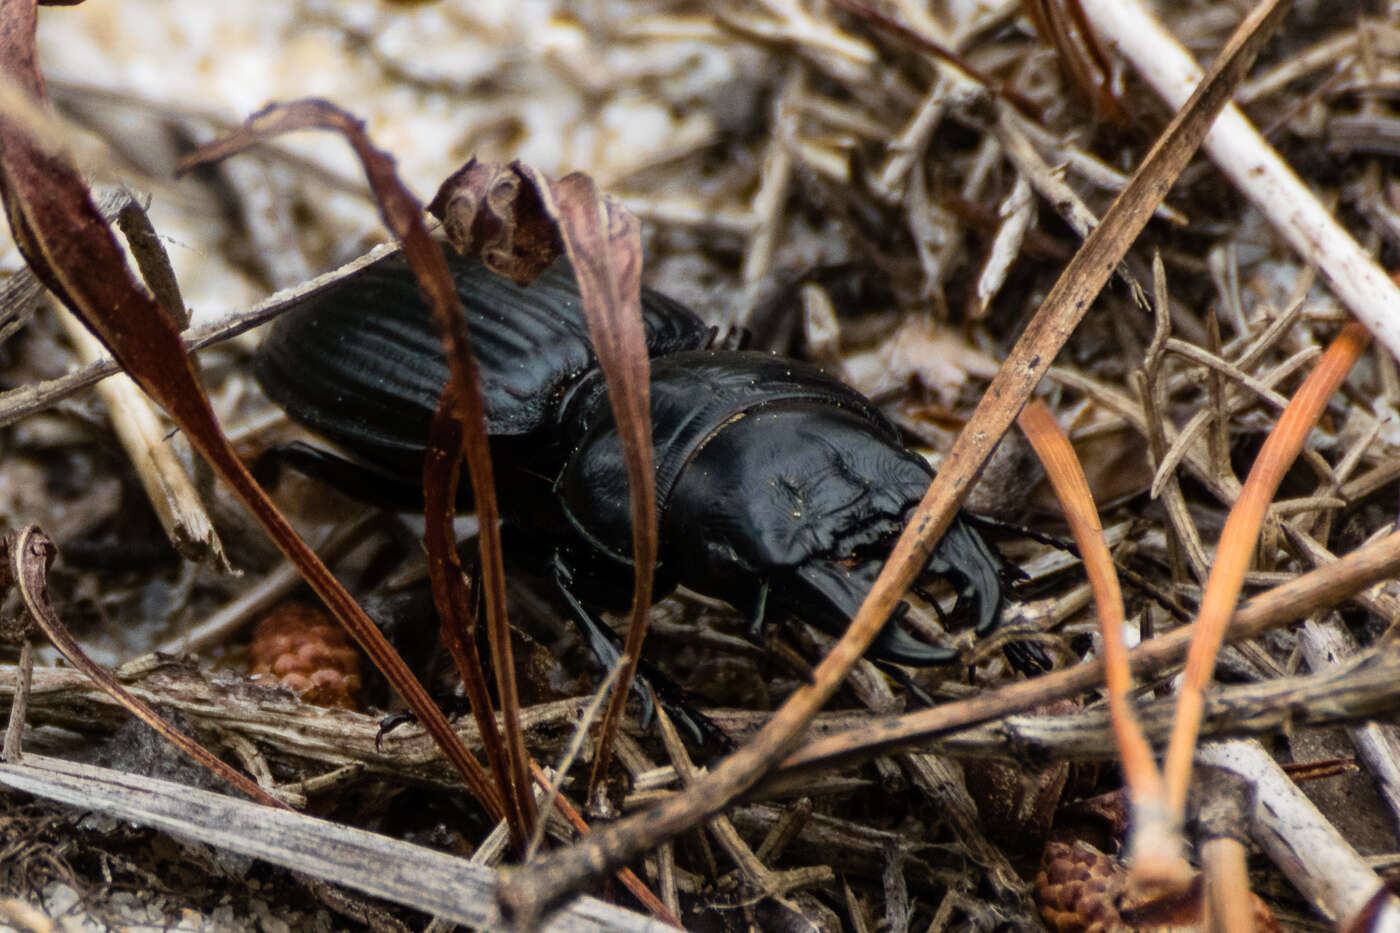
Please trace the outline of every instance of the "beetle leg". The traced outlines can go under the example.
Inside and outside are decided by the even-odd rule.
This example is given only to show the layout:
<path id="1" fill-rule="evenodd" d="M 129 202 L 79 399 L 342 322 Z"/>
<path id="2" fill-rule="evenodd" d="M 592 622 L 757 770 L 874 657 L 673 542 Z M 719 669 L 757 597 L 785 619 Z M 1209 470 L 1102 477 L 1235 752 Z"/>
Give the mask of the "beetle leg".
<path id="1" fill-rule="evenodd" d="M 872 643 L 866 654 L 876 659 L 914 667 L 926 667 L 950 663 L 959 659 L 960 653 L 953 649 L 932 645 L 916 639 L 897 623 L 889 621 Z"/>
<path id="2" fill-rule="evenodd" d="M 684 697 L 684 690 L 661 671 L 642 658 L 632 685 L 640 700 L 642 708 L 639 723 L 644 730 L 649 729 L 658 703 L 694 744 L 727 750 L 733 748 L 733 740 L 702 712 L 692 706 Z M 618 663 L 620 652 L 613 633 L 572 593 L 573 573 L 562 556 L 555 552 L 551 562 L 551 573 L 557 588 L 579 624 L 596 659 L 609 670 Z"/>
<path id="3" fill-rule="evenodd" d="M 613 639 L 609 637 L 602 622 L 576 597 L 572 590 L 573 574 L 561 556 L 556 552 L 551 562 L 552 576 L 557 589 L 566 602 L 580 627 L 591 652 L 604 670 L 610 670 L 619 663 L 621 654 Z M 643 729 L 649 728 L 655 709 L 655 696 L 650 684 L 642 677 L 636 677 L 633 685 L 641 702 L 640 723 Z"/>
<path id="4" fill-rule="evenodd" d="M 1003 652 L 1013 669 L 1028 676 L 1033 676 L 1049 672 L 1053 667 L 1053 659 L 1040 644 L 1027 640 L 1021 641 L 1009 641 L 1003 647 Z"/>
<path id="5" fill-rule="evenodd" d="M 951 662 L 958 659 L 959 653 L 955 650 L 929 645 L 909 635 L 901 623 L 910 609 L 910 604 L 902 599 L 892 612 L 882 631 L 875 640 L 869 653 L 872 657 L 913 666 L 928 666 Z"/>
<path id="6" fill-rule="evenodd" d="M 916 706 L 926 708 L 936 705 L 935 699 L 914 680 L 906 669 L 890 662 L 876 661 L 875 665 L 905 690 Z"/>
<path id="7" fill-rule="evenodd" d="M 756 598 L 750 610 L 747 627 L 747 636 L 750 641 L 756 644 L 763 644 L 763 631 L 766 621 L 767 605 L 771 587 L 769 579 L 765 578 L 761 584 Z"/>

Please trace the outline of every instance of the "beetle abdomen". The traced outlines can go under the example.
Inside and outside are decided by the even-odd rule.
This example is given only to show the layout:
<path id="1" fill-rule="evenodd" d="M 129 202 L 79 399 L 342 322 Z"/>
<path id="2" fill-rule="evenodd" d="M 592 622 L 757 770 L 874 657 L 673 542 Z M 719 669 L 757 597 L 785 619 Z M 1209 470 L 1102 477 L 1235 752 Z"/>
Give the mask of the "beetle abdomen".
<path id="1" fill-rule="evenodd" d="M 365 459 L 412 475 L 419 471 L 431 418 L 448 376 L 446 360 L 431 315 L 405 259 L 398 252 L 372 264 L 350 278 L 308 296 L 301 305 L 276 320 L 254 359 L 254 372 L 265 390 L 295 420 Z M 526 435 L 550 426 L 563 389 L 596 366 L 570 265 L 561 260 L 526 288 L 485 272 L 477 261 L 446 251 L 464 309 L 482 380 L 488 433 L 496 437 Z M 653 355 L 704 346 L 711 332 L 692 312 L 661 294 L 643 290 L 642 303 L 648 350 Z"/>

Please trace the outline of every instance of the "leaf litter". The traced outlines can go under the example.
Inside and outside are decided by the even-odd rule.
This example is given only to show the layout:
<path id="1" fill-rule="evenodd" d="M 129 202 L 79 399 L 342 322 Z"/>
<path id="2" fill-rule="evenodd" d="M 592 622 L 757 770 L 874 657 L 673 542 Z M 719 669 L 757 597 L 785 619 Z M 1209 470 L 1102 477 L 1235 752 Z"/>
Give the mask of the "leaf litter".
<path id="1" fill-rule="evenodd" d="M 220 318 L 383 242 L 372 202 L 342 146 L 301 134 L 177 184 L 169 170 L 182 155 L 274 99 L 327 96 L 356 113 L 414 191 L 429 192 L 468 158 L 527 161 L 552 178 L 583 170 L 642 219 L 648 283 L 688 302 L 719 327 L 745 326 L 757 346 L 875 370 L 870 384 L 900 423 L 947 449 L 1015 337 L 1080 241 L 1057 181 L 1099 217 L 1171 113 L 1105 41 L 1067 69 L 1012 5 L 890 4 L 881 14 L 956 56 L 942 61 L 859 16 L 827 5 L 769 2 L 714 10 L 607 3 L 580 12 L 538 5 L 307 3 L 186 11 L 140 3 L 41 10 L 39 61 L 84 174 L 144 192 L 196 324 Z M 1169 606 L 1194 611 L 1230 508 L 1281 409 L 1346 319 L 1346 306 L 1204 156 L 1193 163 L 1167 199 L 1176 219 L 1153 220 L 1119 268 L 1158 303 L 1113 283 L 1088 312 L 1038 392 L 1080 452 L 1104 528 L 1123 528 L 1111 551 L 1123 583 L 1129 645 L 1177 627 Z M 997 750 L 1000 780 L 966 782 L 932 744 L 798 782 L 787 799 L 743 805 L 731 827 L 762 862 L 699 838 L 658 851 L 642 875 L 675 894 L 687 925 L 861 922 L 882 915 L 895 870 L 908 894 L 911 929 L 1039 924 L 1030 885 L 1049 837 L 1119 846 L 1122 827 L 1083 817 L 1084 802 L 1122 791 L 1103 749 L 1089 755 L 1049 741 L 1050 766 Z M 43 485 L 12 497 L 6 527 L 63 528 L 50 593 L 64 620 L 113 668 L 229 604 L 274 565 L 256 530 L 206 491 L 240 579 L 178 561 L 98 410 L 82 397 L 51 403 L 7 429 L 2 472 Z M 1383 263 L 1394 261 L 1399 206 L 1385 146 L 1397 23 L 1369 4 L 1303 5 L 1285 20 L 1238 95 L 1251 118 L 1349 233 Z M 1395 360 L 1373 345 L 1328 402 L 1266 516 L 1243 586 L 1248 598 L 1341 558 L 1392 530 L 1397 492 Z M 725 642 L 743 622 L 684 594 L 655 610 L 649 649 L 667 657 L 674 677 L 734 713 L 736 735 L 802 683 L 816 657 L 812 635 L 790 628 L 762 655 Z M 1346 843 L 1380 863 L 1395 850 L 1395 742 L 1381 710 L 1336 713 L 1350 726 L 1265 726 L 1279 763 L 1355 755 L 1357 770 L 1302 784 Z M 1223 650 L 1216 677 L 1231 689 L 1323 672 L 1345 649 L 1381 665 L 1396 595 L 1386 585 L 1316 604 L 1304 627 L 1274 628 Z M 373 813 L 377 827 L 470 850 L 484 837 L 461 816 L 464 798 L 379 778 L 337 784 L 322 806 Z M 1100 651 L 1082 571 L 1072 566 L 1019 585 L 1007 618 L 1071 663 Z M 562 629 L 525 580 L 510 583 L 519 667 L 538 666 L 523 703 L 587 694 Z M 201 354 L 201 374 L 222 424 L 249 456 L 281 430 L 242 366 L 247 345 L 233 340 Z M 1251 883 L 1286 927 L 1346 919 L 1359 906 L 1288 885 L 1286 867 L 1260 838 Z M 78 751 L 113 731 L 115 718 L 73 682 L 64 696 L 94 713 L 80 728 L 64 704 L 31 697 L 27 749 Z M 1041 533 L 1068 537 L 1026 457 L 998 458 L 980 482 L 1003 492 L 997 514 Z M 3 346 L 7 391 L 62 372 L 71 359 L 50 310 L 42 310 Z M 1179 4 L 1160 10 L 1167 31 L 1208 61 L 1239 20 L 1221 4 Z M 914 675 L 937 700 L 962 701 L 1017 679 L 998 650 L 985 652 L 970 677 L 938 670 Z M 637 792 L 672 793 L 680 786 L 656 735 L 625 736 L 617 758 Z M 280 785 L 303 782 L 345 764 L 250 729 L 245 736 Z M 905 693 L 859 671 L 826 714 L 834 732 Z M 410 578 L 414 558 L 393 530 L 354 552 L 341 572 L 371 578 L 386 560 Z M 1028 804 L 1006 793 L 1054 773 L 1015 845 L 990 830 Z M 210 653 L 185 678 L 232 678 L 247 634 Z M 1030 569 L 1051 552 L 1020 533 L 996 533 L 1007 556 Z M 536 759 L 554 761 L 570 733 L 563 720 L 528 734 Z M 123 851 L 120 877 L 141 889 L 144 839 Z M 241 735 L 238 716 L 218 726 L 196 707 L 187 720 L 208 735 Z M 1013 104 L 1001 113 L 965 74 L 988 75 Z M 303 509 L 302 528 L 315 533 L 345 516 Z M 54 880 L 99 897 L 98 873 Z M 1209 732 L 1252 728 L 1248 704 Z M 1106 56 L 1114 72 L 1088 95 L 1085 82 Z M 1138 684 L 1171 695 L 1170 667 Z M 0 667 L 0 696 L 14 690 L 14 666 Z M 1074 700 L 1095 710 L 1099 694 L 1081 686 Z M 17 253 L 3 246 L 0 267 L 18 269 Z M 912 352 L 911 331 L 940 356 Z M 1038 14 L 1078 17 L 1071 2 Z M 163 903 L 201 908 L 175 890 Z M 1029 229 L 1022 195 L 1035 192 Z M 1014 147 L 1025 138 L 1041 166 Z M 54 659 L 40 651 L 39 680 Z"/>

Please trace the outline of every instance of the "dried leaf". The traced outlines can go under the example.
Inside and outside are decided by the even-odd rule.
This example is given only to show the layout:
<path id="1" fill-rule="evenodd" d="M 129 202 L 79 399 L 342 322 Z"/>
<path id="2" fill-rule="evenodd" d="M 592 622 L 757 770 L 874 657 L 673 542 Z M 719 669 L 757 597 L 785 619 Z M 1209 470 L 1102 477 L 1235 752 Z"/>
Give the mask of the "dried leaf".
<path id="1" fill-rule="evenodd" d="M 1 554 L 28 613 L 67 660 L 135 716 L 211 772 L 219 776 L 252 799 L 267 806 L 289 809 L 285 803 L 227 764 L 199 744 L 172 727 L 145 703 L 131 695 L 114 676 L 89 658 L 63 624 L 50 603 L 47 592 L 47 576 L 57 551 L 51 540 L 37 527 L 31 526 L 0 539 Z"/>
<path id="2" fill-rule="evenodd" d="M 472 160 L 445 180 L 428 206 L 428 211 L 442 221 L 449 240 L 460 253 L 479 257 L 489 269 L 522 285 L 530 283 L 564 251 L 555 221 L 547 212 L 537 187 L 526 182 L 519 162 L 504 166 Z"/>
<path id="3" fill-rule="evenodd" d="M 595 759 L 589 795 L 597 790 L 609 763 L 611 747 L 633 679 L 646 631 L 657 545 L 655 480 L 650 431 L 649 365 L 640 311 L 641 244 L 638 221 L 619 202 L 600 193 L 590 177 L 577 172 L 555 182 L 519 160 L 503 168 L 472 161 L 443 184 L 429 207 L 445 224 L 455 246 L 519 281 L 530 279 L 556 258 L 562 245 L 574 268 L 584 313 L 614 411 L 629 477 L 635 575 L 633 605 L 619 686 L 609 702 Z"/>

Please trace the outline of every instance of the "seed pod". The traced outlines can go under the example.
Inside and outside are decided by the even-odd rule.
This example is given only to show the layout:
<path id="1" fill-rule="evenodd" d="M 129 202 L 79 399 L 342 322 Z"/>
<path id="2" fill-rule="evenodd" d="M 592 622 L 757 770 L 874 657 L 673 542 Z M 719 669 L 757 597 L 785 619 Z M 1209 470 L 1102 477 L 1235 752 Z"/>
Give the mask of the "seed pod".
<path id="1" fill-rule="evenodd" d="M 271 675 L 308 703 L 325 707 L 356 709 L 361 686 L 359 650 L 350 643 L 343 630 L 320 609 L 306 604 L 288 603 L 279 607 L 263 619 L 256 627 L 251 648 L 251 675 Z"/>
<path id="2" fill-rule="evenodd" d="M 1201 880 L 1199 875 L 1187 891 L 1179 895 L 1161 897 L 1134 904 L 1127 903 L 1125 895 L 1126 871 L 1120 862 L 1082 841 L 1051 841 L 1044 849 L 1040 871 L 1035 880 L 1034 895 L 1047 927 L 1055 933 L 1127 933 L 1131 931 L 1149 931 L 1153 933 L 1193 933 L 1208 929 Z M 1273 933 L 1282 927 L 1262 899 L 1252 894 L 1254 929 L 1260 933 Z"/>

